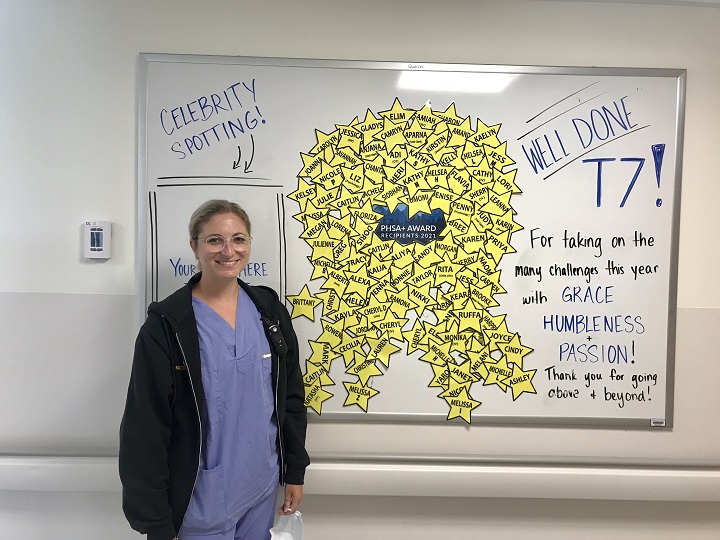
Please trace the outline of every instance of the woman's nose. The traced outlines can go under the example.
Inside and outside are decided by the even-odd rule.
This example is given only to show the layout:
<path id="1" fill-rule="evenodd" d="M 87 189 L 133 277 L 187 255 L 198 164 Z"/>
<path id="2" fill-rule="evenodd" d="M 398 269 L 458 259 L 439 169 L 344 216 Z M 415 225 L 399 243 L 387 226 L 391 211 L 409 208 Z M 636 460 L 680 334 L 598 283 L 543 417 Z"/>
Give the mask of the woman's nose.
<path id="1" fill-rule="evenodd" d="M 235 251 L 232 239 L 228 240 L 226 239 L 223 246 L 222 253 L 228 255 L 233 255 Z"/>

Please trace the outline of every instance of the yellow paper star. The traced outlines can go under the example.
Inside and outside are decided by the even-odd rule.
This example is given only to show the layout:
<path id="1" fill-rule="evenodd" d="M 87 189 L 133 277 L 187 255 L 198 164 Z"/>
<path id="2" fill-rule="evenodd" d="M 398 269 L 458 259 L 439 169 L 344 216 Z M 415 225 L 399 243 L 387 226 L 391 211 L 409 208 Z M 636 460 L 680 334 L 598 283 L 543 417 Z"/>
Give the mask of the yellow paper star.
<path id="1" fill-rule="evenodd" d="M 322 319 L 321 323 L 323 330 L 322 334 L 317 339 L 318 342 L 323 342 L 329 344 L 332 349 L 339 345 L 343 338 L 343 320 L 333 322 Z"/>
<path id="2" fill-rule="evenodd" d="M 302 379 L 305 387 L 311 386 L 319 382 L 321 386 L 331 386 L 335 384 L 333 380 L 329 376 L 327 368 L 321 364 L 317 365 L 307 361 L 306 366 L 306 372 Z"/>
<path id="3" fill-rule="evenodd" d="M 370 347 L 370 351 L 368 357 L 379 361 L 387 368 L 389 368 L 390 356 L 394 353 L 401 350 L 401 348 L 397 346 L 390 341 L 390 337 L 386 331 L 377 338 L 368 337 L 367 341 Z"/>
<path id="4" fill-rule="evenodd" d="M 473 132 L 470 125 L 470 118 L 466 117 L 460 124 L 454 125 L 449 125 L 449 131 L 451 134 L 450 140 L 448 142 L 448 146 L 453 147 L 463 147 L 466 145 L 468 137 L 472 136 Z"/>
<path id="5" fill-rule="evenodd" d="M 497 135 L 501 127 L 501 123 L 493 126 L 488 126 L 478 118 L 477 121 L 477 127 L 474 134 L 470 139 L 477 144 L 483 143 L 495 147 L 501 145 Z"/>
<path id="6" fill-rule="evenodd" d="M 502 194 L 506 192 L 510 192 L 514 194 L 522 193 L 522 191 L 515 183 L 515 178 L 518 170 L 516 168 L 505 173 L 498 173 L 495 175 L 495 179 L 492 190 L 499 194 Z"/>
<path id="7" fill-rule="evenodd" d="M 373 184 L 381 184 L 385 176 L 384 166 L 385 162 L 381 156 L 377 155 L 372 161 L 365 161 L 364 175 Z"/>
<path id="8" fill-rule="evenodd" d="M 505 392 L 507 389 L 507 381 L 512 375 L 512 370 L 508 367 L 506 359 L 504 357 L 495 363 L 489 362 L 485 362 L 485 365 L 488 370 L 488 375 L 484 382 L 484 385 L 497 385 Z"/>
<path id="9" fill-rule="evenodd" d="M 478 284 L 481 286 L 491 286 L 492 294 L 502 294 L 507 292 L 504 287 L 500 284 L 499 280 L 501 269 L 491 274 L 485 274 L 483 270 L 478 267 L 470 267 L 475 273 L 478 279 Z"/>
<path id="10" fill-rule="evenodd" d="M 414 286 L 409 287 L 408 297 L 410 301 L 415 307 L 417 313 L 421 313 L 429 307 L 435 305 L 435 301 L 430 294 L 429 290 L 431 285 L 430 280 L 424 284 L 425 285 L 420 287 Z"/>
<path id="11" fill-rule="evenodd" d="M 506 322 L 503 314 L 503 319 L 495 329 L 488 328 L 482 329 L 491 352 L 499 349 L 500 344 L 505 343 L 509 343 L 514 338 L 515 334 L 508 331 Z"/>
<path id="12" fill-rule="evenodd" d="M 343 328 L 346 329 L 358 322 L 358 308 L 347 304 L 345 300 L 346 296 L 341 296 L 340 303 L 338 310 L 333 314 L 331 316 L 336 323 L 339 319 L 343 321 Z"/>
<path id="13" fill-rule="evenodd" d="M 419 128 L 425 130 L 433 130 L 436 125 L 442 120 L 433 113 L 430 105 L 426 103 L 413 117 L 412 127 L 418 124 Z"/>
<path id="14" fill-rule="evenodd" d="M 439 292 L 437 296 L 436 303 L 433 310 L 439 322 L 447 321 L 450 319 L 455 320 L 454 315 L 455 309 L 451 300 L 447 298 L 445 294 Z"/>
<path id="15" fill-rule="evenodd" d="M 399 318 L 405 317 L 407 313 L 413 306 L 413 304 L 408 297 L 408 286 L 399 287 L 400 290 L 397 292 L 391 291 L 385 294 L 390 305 L 389 309 Z"/>
<path id="16" fill-rule="evenodd" d="M 427 269 L 423 271 L 418 268 L 417 271 L 423 275 L 425 275 L 429 272 L 434 269 L 437 264 L 442 261 L 442 257 L 435 252 L 435 243 L 431 241 L 428 245 L 414 244 L 413 260 L 420 266 Z"/>
<path id="17" fill-rule="evenodd" d="M 463 389 L 461 393 L 456 397 L 446 397 L 445 399 L 450 407 L 450 410 L 447 417 L 447 420 L 451 420 L 454 418 L 461 417 L 466 423 L 471 424 L 471 411 L 481 405 L 481 402 L 472 399 L 467 390 L 468 389 Z"/>
<path id="18" fill-rule="evenodd" d="M 485 249 L 488 254 L 492 256 L 496 264 L 499 263 L 501 258 L 506 254 L 517 252 L 516 251 L 509 242 L 510 231 L 506 231 L 505 233 L 498 234 L 496 235 L 490 232 L 487 233 L 487 242 L 485 245 Z"/>
<path id="19" fill-rule="evenodd" d="M 347 397 L 344 403 L 344 406 L 358 405 L 363 411 L 367 412 L 368 408 L 368 400 L 378 394 L 379 391 L 367 386 L 363 385 L 359 382 L 352 383 L 350 382 L 343 382 L 344 385 L 348 393 Z"/>
<path id="20" fill-rule="evenodd" d="M 383 192 L 379 197 L 382 204 L 388 207 L 390 212 L 394 212 L 397 206 L 407 201 L 407 197 L 405 187 L 400 184 L 394 184 L 388 179 L 383 180 L 384 190 Z M 398 167 L 402 168 L 403 164 Z"/>
<path id="21" fill-rule="evenodd" d="M 333 249 L 336 247 L 339 241 L 331 238 L 326 230 L 322 229 L 320 233 L 314 238 L 308 238 L 307 241 L 313 252 L 311 256 L 311 261 L 321 258 L 324 258 L 330 261 L 334 261 Z"/>
<path id="22" fill-rule="evenodd" d="M 385 317 L 387 313 L 390 306 L 390 302 L 374 302 L 359 311 L 360 314 L 367 317 L 368 321 L 371 325 L 375 325 L 375 323 L 382 321 Z"/>
<path id="23" fill-rule="evenodd" d="M 406 162 L 406 167 L 404 171 L 404 175 L 399 181 L 407 188 L 409 196 L 415 196 L 418 191 L 426 191 L 430 194 L 430 187 L 425 178 L 427 170 L 427 167 L 423 166 L 416 168 L 409 163 Z"/>
<path id="24" fill-rule="evenodd" d="M 516 363 L 513 368 L 511 377 L 505 382 L 512 388 L 513 394 L 513 400 L 516 400 L 524 392 L 536 394 L 536 391 L 532 383 L 532 380 L 537 370 L 533 369 L 533 370 L 524 371 Z"/>
<path id="25" fill-rule="evenodd" d="M 485 310 L 483 307 L 476 306 L 476 304 L 471 300 L 466 303 L 463 308 L 456 312 L 459 322 L 459 331 L 477 329 L 481 327 L 481 323 Z"/>
<path id="26" fill-rule="evenodd" d="M 328 228 L 329 228 L 327 216 L 325 215 L 316 218 L 315 216 L 305 215 L 306 227 L 300 237 L 304 239 L 313 238 L 317 238 L 320 233 L 324 231 L 327 232 Z"/>
<path id="27" fill-rule="evenodd" d="M 411 127 L 405 130 L 405 136 L 408 145 L 417 149 L 424 146 L 429 136 L 433 133 L 433 129 L 425 129 L 421 127 L 416 123 L 413 123 Z"/>
<path id="28" fill-rule="evenodd" d="M 301 157 L 303 162 L 303 167 L 298 174 L 299 177 L 308 177 L 313 179 L 319 175 L 321 170 L 321 165 L 324 161 L 323 156 L 324 154 L 313 155 L 301 153 Z"/>
<path id="29" fill-rule="evenodd" d="M 437 126 L 436 131 L 427 138 L 427 142 L 421 149 L 422 152 L 429 154 L 436 163 L 441 163 L 442 157 L 448 150 L 447 144 L 450 138 L 450 134 L 448 130 L 437 132 Z"/>
<path id="30" fill-rule="evenodd" d="M 388 275 L 389 275 L 391 265 L 391 261 L 387 260 L 380 260 L 376 255 L 371 255 L 367 270 L 368 275 L 374 279 L 379 279 Z"/>
<path id="31" fill-rule="evenodd" d="M 376 137 L 385 142 L 387 152 L 391 153 L 396 146 L 407 144 L 404 134 L 404 129 L 403 125 L 397 124 L 387 118 L 384 118 L 383 123 L 383 129 L 378 133 Z"/>
<path id="32" fill-rule="evenodd" d="M 401 332 L 407 345 L 407 349 L 406 354 L 409 355 L 417 350 L 425 350 L 421 348 L 424 337 L 427 344 L 426 336 L 424 325 L 420 319 L 416 319 L 411 329 Z"/>
<path id="33" fill-rule="evenodd" d="M 363 164 L 361 163 L 353 167 L 352 166 L 348 167 L 342 166 L 341 170 L 345 186 L 351 191 L 355 193 L 361 193 L 363 190 L 365 177 Z"/>
<path id="34" fill-rule="evenodd" d="M 368 358 L 363 355 L 356 352 L 356 358 L 353 365 L 346 369 L 346 373 L 356 375 L 361 384 L 365 386 L 371 377 L 384 375 L 382 372 L 377 366 L 374 359 Z"/>
<path id="35" fill-rule="evenodd" d="M 471 364 L 468 360 L 459 365 L 455 363 L 451 363 L 448 365 L 451 377 L 455 380 L 460 383 L 469 383 L 476 382 L 480 379 L 471 371 Z"/>
<path id="36" fill-rule="evenodd" d="M 515 213 L 511 208 L 504 215 L 500 216 L 494 218 L 494 226 L 492 231 L 497 234 L 508 230 L 511 234 L 525 228 L 523 226 L 514 221 L 514 217 Z"/>
<path id="37" fill-rule="evenodd" d="M 319 383 L 310 387 L 305 387 L 305 402 L 304 400 L 305 407 L 310 407 L 319 415 L 322 413 L 322 403 L 333 397 L 333 394 L 324 390 Z"/>
<path id="38" fill-rule="evenodd" d="M 523 367 L 523 361 L 525 356 L 533 351 L 534 349 L 521 344 L 519 335 L 515 334 L 513 338 L 510 342 L 500 344 L 500 349 L 505 355 L 508 361 L 518 366 L 522 369 Z"/>
<path id="39" fill-rule="evenodd" d="M 336 124 L 336 126 L 340 135 L 340 139 L 337 145 L 337 148 L 349 148 L 359 154 L 361 151 L 361 146 L 363 139 L 362 133 L 356 129 L 357 119 L 356 117 L 350 125 L 340 125 Z"/>
<path id="40" fill-rule="evenodd" d="M 446 283 L 452 286 L 456 283 L 456 275 L 463 267 L 448 261 L 446 258 L 435 267 L 435 272 L 433 286 L 436 287 Z"/>
<path id="41" fill-rule="evenodd" d="M 327 215 L 328 230 L 328 234 L 332 239 L 346 241 L 348 237 L 354 234 L 355 232 L 351 223 L 351 217 L 349 214 L 339 219 L 331 215 Z"/>
<path id="42" fill-rule="evenodd" d="M 312 353 L 308 361 L 309 362 L 316 365 L 322 365 L 329 373 L 331 362 L 339 356 L 339 355 L 333 351 L 332 345 L 328 343 L 309 340 L 308 342 L 311 348 Z"/>
<path id="43" fill-rule="evenodd" d="M 399 99 L 396 97 L 390 110 L 379 113 L 383 118 L 387 119 L 396 124 L 401 124 L 406 125 L 413 117 L 416 112 L 412 109 L 404 109 Z"/>
<path id="44" fill-rule="evenodd" d="M 372 322 L 380 332 L 387 332 L 391 338 L 401 341 L 402 339 L 402 328 L 408 320 L 407 318 L 402 318 L 396 317 L 394 313 L 388 310 L 386 313 L 385 317 L 382 321 Z"/>
<path id="45" fill-rule="evenodd" d="M 328 190 L 324 188 L 321 184 L 316 184 L 316 196 L 313 200 L 313 204 L 319 209 L 325 210 L 329 208 L 332 202 L 336 198 L 339 191 L 339 185 L 336 187 Z"/>
<path id="46" fill-rule="evenodd" d="M 467 254 L 479 252 L 485 243 L 486 241 L 485 234 L 477 228 L 477 227 L 474 223 L 471 223 L 466 233 L 457 237 L 457 241 L 462 247 Z"/>
<path id="47" fill-rule="evenodd" d="M 378 150 L 378 155 L 383 159 L 387 175 L 387 168 L 395 168 L 399 165 L 406 162 L 406 158 L 408 157 L 408 152 L 404 146 L 395 146 L 391 152 L 383 148 Z"/>
<path id="48" fill-rule="evenodd" d="M 352 207 L 349 208 L 350 213 L 355 219 L 359 219 L 363 220 L 363 223 L 373 223 L 378 221 L 382 218 L 382 214 L 374 211 L 370 202 L 368 199 L 364 199 L 362 206 Z"/>
<path id="49" fill-rule="evenodd" d="M 463 309 L 468 303 L 470 299 L 470 292 L 468 287 L 461 282 L 456 282 L 453 288 L 446 293 L 445 292 L 444 298 L 452 303 L 453 309 L 458 310 Z M 471 310 L 474 306 L 470 306 Z"/>
<path id="50" fill-rule="evenodd" d="M 484 152 L 482 146 L 477 145 L 468 140 L 467 139 L 460 156 L 465 163 L 467 167 L 478 167 L 485 159 Z"/>
<path id="51" fill-rule="evenodd" d="M 346 330 L 352 334 L 357 337 L 365 337 L 366 339 L 376 337 L 378 332 L 376 328 L 369 323 L 367 317 L 362 314 L 358 319 L 357 324 L 347 326 Z"/>
<path id="52" fill-rule="evenodd" d="M 489 353 L 489 349 L 484 346 L 477 350 L 472 350 L 468 349 L 466 352 L 468 360 L 470 372 L 481 379 L 486 380 L 489 374 L 487 367 L 487 363 L 495 364 L 495 361 L 491 357 Z"/>
<path id="53" fill-rule="evenodd" d="M 339 166 L 334 166 L 322 161 L 320 174 L 313 180 L 316 185 L 322 185 L 324 189 L 330 190 L 341 186 L 343 181 L 342 172 L 342 168 Z"/>
<path id="54" fill-rule="evenodd" d="M 450 190 L 458 195 L 461 195 L 468 191 L 472 185 L 470 174 L 467 170 L 453 169 L 448 175 L 448 185 Z"/>
<path id="55" fill-rule="evenodd" d="M 305 225 L 305 231 L 309 230 L 308 220 L 313 220 L 312 223 L 316 223 L 326 217 L 326 213 L 325 210 L 320 210 L 316 208 L 312 200 L 308 200 L 305 205 L 305 210 L 299 214 L 292 216 L 296 219 Z M 313 192 L 315 189 L 313 185 Z"/>
<path id="56" fill-rule="evenodd" d="M 450 353 L 450 344 L 431 337 L 427 341 L 427 352 L 419 358 L 420 360 L 426 362 L 440 366 L 447 366 L 449 363 L 454 362 Z"/>
<path id="57" fill-rule="evenodd" d="M 511 192 L 506 192 L 500 195 L 491 190 L 488 198 L 488 202 L 481 207 L 481 210 L 495 216 L 505 216 L 509 210 L 514 212 L 510 204 Z"/>
<path id="58" fill-rule="evenodd" d="M 292 199 L 298 202 L 303 213 L 305 212 L 307 201 L 314 198 L 316 194 L 315 184 L 308 183 L 302 178 L 298 178 L 298 189 L 288 195 L 288 198 Z"/>
<path id="59" fill-rule="evenodd" d="M 455 398 L 461 395 L 464 391 L 469 392 L 472 382 L 461 382 L 451 376 L 446 383 L 446 389 L 437 396 L 444 399 L 451 398 Z M 448 373 L 452 368 L 452 361 L 448 366 Z"/>
<path id="60" fill-rule="evenodd" d="M 291 302 L 292 310 L 291 318 L 298 318 L 296 317 L 304 316 L 314 322 L 314 310 L 316 306 L 320 304 L 322 300 L 312 295 L 309 290 L 307 285 L 305 285 L 299 295 L 289 295 L 285 297 Z"/>
<path id="61" fill-rule="evenodd" d="M 430 363 L 431 367 L 433 370 L 434 375 L 431 381 L 428 385 L 428 387 L 440 387 L 447 391 L 450 378 L 450 373 L 447 365 L 439 365 Z"/>
<path id="62" fill-rule="evenodd" d="M 363 266 L 354 271 L 347 273 L 347 277 L 349 281 L 348 286 L 346 290 L 346 294 L 357 293 L 361 298 L 366 299 L 368 295 L 368 288 L 371 287 L 375 280 L 371 280 L 368 276 L 366 267 Z"/>
<path id="63" fill-rule="evenodd" d="M 360 203 L 362 199 L 362 195 L 349 189 L 343 184 L 339 192 L 338 197 L 330 202 L 329 206 L 338 210 L 342 217 L 347 217 L 350 221 L 350 213 L 349 208 L 354 205 Z M 341 177 L 341 182 L 345 181 Z"/>
<path id="64" fill-rule="evenodd" d="M 432 165 L 428 167 L 426 175 L 426 180 L 431 188 L 436 189 L 442 188 L 443 189 L 449 191 L 449 187 L 447 178 L 450 171 L 449 167 L 443 167 L 435 165 Z M 451 194 L 451 199 L 448 200 L 450 203 L 455 196 Z"/>
<path id="65" fill-rule="evenodd" d="M 394 243 L 391 247 L 392 251 L 391 260 L 392 258 L 392 265 L 390 269 L 393 281 L 397 280 L 397 276 L 403 272 L 407 266 L 414 262 L 414 246 L 410 245 L 404 246 L 398 243 Z M 407 277 L 411 276 L 413 272 L 410 272 Z"/>
<path id="66" fill-rule="evenodd" d="M 310 150 L 311 154 L 317 154 L 323 152 L 329 147 L 336 146 L 340 139 L 338 131 L 336 130 L 328 134 L 325 133 L 317 129 L 315 129 L 317 144 Z"/>
<path id="67" fill-rule="evenodd" d="M 325 282 L 321 287 L 321 289 L 332 289 L 341 299 L 349 282 L 344 271 L 340 270 L 330 269 Z"/>
<path id="68" fill-rule="evenodd" d="M 459 125 L 462 123 L 463 119 L 457 116 L 455 103 L 453 101 L 444 112 L 435 111 L 433 114 L 438 117 L 442 119 L 446 124 L 451 125 Z"/>
<path id="69" fill-rule="evenodd" d="M 333 314 L 340 308 L 341 299 L 335 290 L 329 289 L 325 289 L 315 295 L 323 300 L 323 309 L 322 316 L 328 316 Z M 325 276 L 327 280 L 327 274 L 331 270 L 337 270 L 331 266 Z M 320 259 L 321 261 L 325 261 L 325 259 Z"/>
<path id="70" fill-rule="evenodd" d="M 366 114 L 364 121 L 356 125 L 355 128 L 361 132 L 363 137 L 363 145 L 368 145 L 375 135 L 381 131 L 383 127 L 383 121 L 374 116 L 374 114 L 368 108 Z"/>
<path id="71" fill-rule="evenodd" d="M 507 154 L 507 140 L 497 147 L 493 147 L 488 145 L 484 145 L 485 153 L 490 164 L 493 168 L 501 172 L 504 167 L 515 164 L 515 161 L 510 158 Z"/>
<path id="72" fill-rule="evenodd" d="M 493 297 L 492 288 L 492 284 L 484 287 L 469 286 L 470 296 L 475 306 L 481 310 L 486 310 L 499 304 Z"/>

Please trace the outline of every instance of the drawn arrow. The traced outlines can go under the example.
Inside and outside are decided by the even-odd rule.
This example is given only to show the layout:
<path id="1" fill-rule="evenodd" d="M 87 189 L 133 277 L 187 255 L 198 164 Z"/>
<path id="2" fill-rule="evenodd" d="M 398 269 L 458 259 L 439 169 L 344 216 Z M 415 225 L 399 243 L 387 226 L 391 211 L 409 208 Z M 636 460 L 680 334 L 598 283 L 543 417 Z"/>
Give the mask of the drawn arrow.
<path id="1" fill-rule="evenodd" d="M 251 139 L 251 149 L 252 149 L 251 153 L 250 160 L 245 160 L 244 165 L 244 173 L 254 172 L 250 168 L 254 158 L 254 139 L 252 135 L 250 135 Z M 240 167 L 240 163 L 242 159 L 242 150 L 240 146 L 237 146 L 238 152 L 238 158 L 233 163 L 233 170 Z"/>
<path id="2" fill-rule="evenodd" d="M 251 147 L 252 151 L 249 163 L 247 160 L 245 161 L 244 170 L 245 173 L 251 172 L 253 171 L 249 168 L 254 158 L 254 139 L 252 135 L 253 134 L 250 135 L 251 139 Z"/>
<path id="3" fill-rule="evenodd" d="M 242 153 L 241 147 L 239 145 L 237 146 L 238 152 L 238 158 L 233 163 L 233 170 L 239 168 L 241 159 Z"/>

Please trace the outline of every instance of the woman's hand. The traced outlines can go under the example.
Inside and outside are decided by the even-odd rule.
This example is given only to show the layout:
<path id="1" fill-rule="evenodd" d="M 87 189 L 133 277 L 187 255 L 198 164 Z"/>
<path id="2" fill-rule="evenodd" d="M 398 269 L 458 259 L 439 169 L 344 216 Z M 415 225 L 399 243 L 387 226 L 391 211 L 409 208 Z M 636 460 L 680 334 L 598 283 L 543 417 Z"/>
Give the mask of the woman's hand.
<path id="1" fill-rule="evenodd" d="M 303 495 L 303 486 L 301 485 L 286 484 L 284 501 L 283 505 L 278 508 L 278 513 L 281 515 L 287 515 L 292 514 L 297 510 Z"/>

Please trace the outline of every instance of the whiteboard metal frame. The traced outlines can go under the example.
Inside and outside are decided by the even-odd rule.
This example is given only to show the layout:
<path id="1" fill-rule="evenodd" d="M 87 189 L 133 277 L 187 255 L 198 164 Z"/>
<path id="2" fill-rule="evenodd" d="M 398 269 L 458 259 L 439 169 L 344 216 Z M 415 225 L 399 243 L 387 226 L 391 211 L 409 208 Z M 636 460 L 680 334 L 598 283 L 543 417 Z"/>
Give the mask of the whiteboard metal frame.
<path id="1" fill-rule="evenodd" d="M 150 62 L 319 68 L 404 71 L 473 72 L 504 74 L 579 75 L 610 76 L 633 76 L 671 78 L 676 79 L 678 100 L 676 104 L 674 192 L 671 225 L 669 272 L 669 295 L 670 301 L 668 318 L 665 407 L 665 418 L 663 424 L 654 424 L 653 419 L 635 418 L 516 416 L 492 416 L 477 414 L 471 414 L 472 425 L 502 425 L 511 426 L 669 430 L 673 428 L 675 373 L 675 355 L 677 311 L 677 276 L 679 245 L 679 235 L 687 70 L 678 68 L 584 67 L 580 66 L 521 66 L 507 65 L 377 61 L 268 57 L 196 55 L 161 53 L 140 53 L 139 58 L 137 180 L 138 189 L 137 226 L 137 275 L 140 288 L 138 305 L 139 321 L 144 321 L 148 299 L 145 276 L 147 261 L 147 223 L 144 210 L 148 193 L 146 170 L 147 133 L 145 129 L 147 118 L 147 70 Z M 310 422 L 402 423 L 435 423 L 446 422 L 446 415 L 433 413 L 325 412 L 320 417 L 310 410 L 308 417 Z M 280 272 L 285 276 L 286 268 Z"/>

